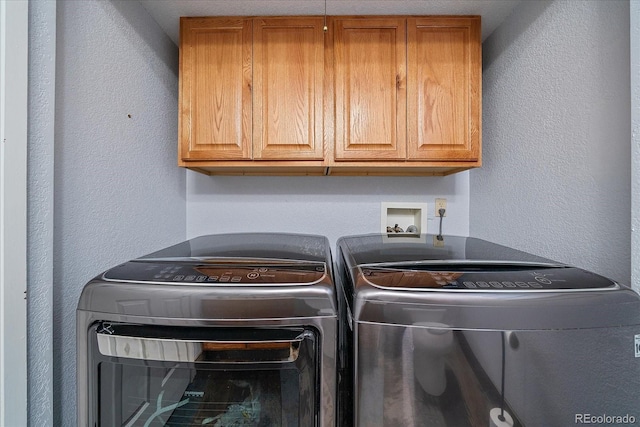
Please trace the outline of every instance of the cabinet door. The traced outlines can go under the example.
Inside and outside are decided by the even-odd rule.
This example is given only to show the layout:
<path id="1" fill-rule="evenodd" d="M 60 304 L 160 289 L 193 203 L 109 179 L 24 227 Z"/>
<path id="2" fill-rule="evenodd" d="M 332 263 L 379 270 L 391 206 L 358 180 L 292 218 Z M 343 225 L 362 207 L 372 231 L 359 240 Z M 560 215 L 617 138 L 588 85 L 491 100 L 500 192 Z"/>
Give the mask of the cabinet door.
<path id="1" fill-rule="evenodd" d="M 254 159 L 288 160 L 293 159 L 323 159 L 323 104 L 324 82 L 324 45 L 323 18 L 298 18 L 257 18 L 254 22 L 254 121 L 253 125 L 254 145 Z"/>
<path id="2" fill-rule="evenodd" d="M 406 153 L 406 24 L 404 18 L 333 18 L 334 40 L 335 128 L 335 160 L 404 160 Z"/>
<path id="3" fill-rule="evenodd" d="M 408 159 L 413 160 L 478 160 L 480 147 L 481 131 L 480 127 L 481 95 L 480 19 L 476 17 L 467 18 L 409 18 L 408 23 Z"/>
<path id="4" fill-rule="evenodd" d="M 252 23 L 251 19 L 215 18 L 181 18 L 180 60 L 180 116 L 179 135 L 182 160 L 218 160 L 247 159 L 251 157 L 251 127 L 252 119 L 251 88 L 252 70 L 251 66 L 252 48 L 251 43 Z"/>

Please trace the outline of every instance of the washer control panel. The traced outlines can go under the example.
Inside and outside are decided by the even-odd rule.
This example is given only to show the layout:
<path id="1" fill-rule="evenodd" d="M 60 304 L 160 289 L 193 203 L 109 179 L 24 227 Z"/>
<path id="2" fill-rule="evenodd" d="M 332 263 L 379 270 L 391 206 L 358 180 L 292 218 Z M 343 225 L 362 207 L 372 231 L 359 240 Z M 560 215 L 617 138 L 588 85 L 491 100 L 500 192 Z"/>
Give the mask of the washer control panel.
<path id="1" fill-rule="evenodd" d="M 519 269 L 512 271 L 503 270 L 499 271 L 450 271 L 427 271 L 415 269 L 406 269 L 363 266 L 359 268 L 365 281 L 374 286 L 382 288 L 405 289 L 415 290 L 424 289 L 512 291 L 539 290 L 568 290 L 618 288 L 615 282 L 598 275 L 578 268 L 568 267 Z"/>

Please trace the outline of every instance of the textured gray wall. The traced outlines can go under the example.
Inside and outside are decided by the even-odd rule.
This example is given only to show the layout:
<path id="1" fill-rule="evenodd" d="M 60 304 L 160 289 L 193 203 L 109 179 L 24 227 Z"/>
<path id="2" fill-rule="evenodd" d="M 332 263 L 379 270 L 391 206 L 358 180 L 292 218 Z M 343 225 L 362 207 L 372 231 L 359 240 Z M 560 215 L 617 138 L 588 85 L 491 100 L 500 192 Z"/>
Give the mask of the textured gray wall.
<path id="1" fill-rule="evenodd" d="M 632 128 L 632 148 L 631 152 L 632 166 L 632 255 L 631 259 L 632 271 L 632 284 L 635 290 L 640 292 L 640 0 L 634 0 L 630 2 L 631 74 L 631 106 Z"/>
<path id="2" fill-rule="evenodd" d="M 527 1 L 520 4 L 506 21 L 484 42 L 483 75 L 483 143 L 484 167 L 470 173 L 470 228 L 471 234 L 593 270 L 627 284 L 630 280 L 630 163 L 629 2 L 625 1 Z"/>
<path id="3" fill-rule="evenodd" d="M 176 166 L 177 114 L 177 48 L 136 1 L 57 1 L 57 46 L 54 173 L 53 338 L 54 352 L 54 426 L 74 426 L 76 417 L 75 392 L 76 382 L 75 355 L 76 347 L 75 308 L 83 285 L 102 270 L 129 259 L 185 239 L 185 172 Z"/>
<path id="4" fill-rule="evenodd" d="M 30 61 L 29 214 L 29 271 L 30 425 L 75 425 L 75 305 L 83 284 L 95 274 L 116 263 L 183 239 L 186 226 L 190 235 L 230 228 L 225 222 L 239 213 L 249 228 L 266 226 L 275 229 L 308 227 L 325 234 L 336 235 L 377 229 L 379 201 L 428 201 L 443 194 L 460 209 L 445 225 L 445 231 L 463 235 L 470 225 L 471 233 L 584 266 L 625 281 L 629 278 L 629 142 L 628 31 L 628 2 L 524 2 L 485 45 L 484 104 L 484 169 L 472 172 L 469 197 L 469 174 L 442 178 L 417 178 L 295 179 L 213 178 L 190 173 L 189 198 L 186 202 L 184 172 L 175 167 L 175 143 L 177 136 L 177 50 L 135 1 L 58 1 L 58 47 L 55 152 L 48 127 L 52 126 L 52 59 L 56 24 L 48 0 L 32 0 Z M 292 209 L 303 213 L 289 225 L 282 217 L 290 218 Z M 53 346 L 53 370 L 43 354 Z M 55 421 L 51 422 L 52 390 L 55 394 Z M 222 203 L 233 208 L 216 215 Z M 55 164 L 55 185 L 49 180 Z M 471 220 L 466 218 L 471 196 Z M 268 221 L 261 222 L 264 206 Z M 636 19 L 635 40 L 639 37 Z"/>
<path id="5" fill-rule="evenodd" d="M 56 2 L 44 0 L 31 0 L 29 4 L 29 96 L 28 155 L 28 296 L 27 300 L 28 356 L 28 421 L 30 426 L 53 426 L 53 303 L 53 257 L 54 161 L 55 66 L 56 22 Z"/>
<path id="6" fill-rule="evenodd" d="M 333 246 L 338 237 L 351 234 L 372 233 L 380 232 L 380 220 L 381 202 L 395 202 L 428 203 L 427 232 L 438 233 L 438 222 L 434 217 L 434 198 L 447 197 L 447 214 L 443 222 L 443 233 L 467 236 L 469 232 L 469 173 L 465 172 L 444 177 L 294 177 L 210 177 L 192 172 L 187 173 L 187 233 L 189 237 L 211 233 L 242 231 L 284 231 L 313 233 L 327 236 Z"/>

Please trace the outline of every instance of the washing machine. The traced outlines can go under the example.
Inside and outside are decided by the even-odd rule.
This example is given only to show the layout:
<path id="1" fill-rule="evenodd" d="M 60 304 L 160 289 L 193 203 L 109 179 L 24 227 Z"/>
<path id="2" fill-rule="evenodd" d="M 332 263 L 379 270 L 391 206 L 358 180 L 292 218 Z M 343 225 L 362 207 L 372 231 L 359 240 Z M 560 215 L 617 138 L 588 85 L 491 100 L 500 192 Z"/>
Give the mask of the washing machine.
<path id="1" fill-rule="evenodd" d="M 640 297 L 631 289 L 597 274 L 480 239 L 450 236 L 376 234 L 344 237 L 337 242 L 336 267 L 348 315 L 344 334 L 352 378 L 353 421 L 355 426 L 564 426 L 580 424 L 618 425 L 640 423 Z"/>
<path id="2" fill-rule="evenodd" d="M 79 426 L 281 426 L 336 426 L 338 314 L 330 246 L 325 236 L 267 233 L 244 233 L 202 236 L 124 263 L 102 273 L 85 285 L 77 306 L 77 386 Z"/>

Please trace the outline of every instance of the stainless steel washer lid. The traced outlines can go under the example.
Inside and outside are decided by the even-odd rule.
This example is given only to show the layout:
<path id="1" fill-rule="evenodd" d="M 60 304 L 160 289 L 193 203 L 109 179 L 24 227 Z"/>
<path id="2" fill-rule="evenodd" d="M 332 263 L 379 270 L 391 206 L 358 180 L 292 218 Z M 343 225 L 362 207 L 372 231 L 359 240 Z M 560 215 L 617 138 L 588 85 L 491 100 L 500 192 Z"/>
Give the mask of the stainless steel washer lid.
<path id="1" fill-rule="evenodd" d="M 536 329 L 615 326 L 640 323 L 640 298 L 635 292 L 599 275 L 479 239 L 445 235 L 442 246 L 434 245 L 433 236 L 419 236 L 414 239 L 390 239 L 385 235 L 346 236 L 338 241 L 338 260 L 343 263 L 347 279 L 346 294 L 355 321 L 410 325 L 439 324 L 454 328 L 483 329 Z"/>
<path id="2" fill-rule="evenodd" d="M 80 298 L 78 309 L 96 312 L 168 318 L 184 318 L 213 320 L 272 319 L 324 316 L 337 316 L 330 247 L 327 237 L 308 235 L 268 233 L 242 233 L 202 236 L 122 264 L 104 272 L 86 285 Z"/>
<path id="3" fill-rule="evenodd" d="M 507 261 L 537 263 L 556 263 L 554 261 L 480 239 L 467 237 L 453 236 L 444 236 L 441 241 L 436 239 L 438 245 L 434 245 L 434 235 L 414 235 L 410 237 L 403 236 L 399 238 L 384 234 L 369 234 L 343 237 L 338 240 L 338 246 L 350 255 L 350 264 L 355 265 L 402 262 L 423 261 L 449 261 L 453 260 L 466 261 Z"/>

